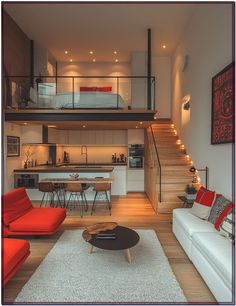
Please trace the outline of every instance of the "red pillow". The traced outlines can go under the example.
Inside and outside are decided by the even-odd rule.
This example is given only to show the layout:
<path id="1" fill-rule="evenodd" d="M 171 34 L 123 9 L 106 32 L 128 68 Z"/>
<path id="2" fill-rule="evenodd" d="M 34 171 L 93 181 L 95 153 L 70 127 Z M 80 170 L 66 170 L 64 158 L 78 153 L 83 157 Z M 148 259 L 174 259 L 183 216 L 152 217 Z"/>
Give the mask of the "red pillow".
<path id="1" fill-rule="evenodd" d="M 97 91 L 106 92 L 111 92 L 112 91 L 112 87 L 97 87 Z"/>
<path id="2" fill-rule="evenodd" d="M 195 202 L 199 203 L 203 205 L 211 207 L 214 201 L 215 197 L 215 192 L 208 190 L 202 186 L 198 191 L 197 196 L 196 194 Z"/>
<path id="3" fill-rule="evenodd" d="M 198 191 L 198 192 L 194 201 L 193 205 L 191 209 L 191 213 L 196 216 L 202 219 L 207 220 L 210 214 L 212 204 L 214 203 L 215 197 L 215 192 L 211 191 L 208 190 L 203 187 L 201 187 Z"/>
<path id="4" fill-rule="evenodd" d="M 80 91 L 96 91 L 97 89 L 97 87 L 80 87 Z"/>
<path id="5" fill-rule="evenodd" d="M 233 205 L 232 202 L 228 204 L 219 216 L 214 225 L 214 226 L 218 231 L 219 229 L 219 228 L 221 224 L 224 219 L 228 214 L 230 210 L 232 210 Z"/>

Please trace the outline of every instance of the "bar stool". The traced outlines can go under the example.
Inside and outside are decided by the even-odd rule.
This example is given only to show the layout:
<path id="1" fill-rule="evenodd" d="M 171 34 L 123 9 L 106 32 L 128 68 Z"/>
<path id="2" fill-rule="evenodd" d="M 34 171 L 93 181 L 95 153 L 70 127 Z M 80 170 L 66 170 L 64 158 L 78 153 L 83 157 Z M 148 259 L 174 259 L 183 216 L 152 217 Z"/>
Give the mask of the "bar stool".
<path id="1" fill-rule="evenodd" d="M 38 186 L 39 191 L 40 191 L 44 193 L 41 201 L 40 206 L 41 207 L 44 202 L 46 207 L 47 204 L 49 200 L 50 201 L 49 203 L 50 207 L 54 207 L 54 196 L 56 193 L 58 197 L 58 195 L 54 187 L 53 183 L 49 182 L 40 182 Z M 59 201 L 59 198 L 58 199 Z"/>
<path id="2" fill-rule="evenodd" d="M 105 199 L 108 205 L 105 207 L 108 207 L 110 215 L 111 215 L 111 206 L 107 192 L 108 191 L 110 190 L 110 184 L 108 183 L 96 183 L 93 190 L 96 192 L 95 195 L 91 211 L 91 215 L 92 215 L 94 210 L 95 210 L 97 196 L 98 198 L 100 195 L 101 199 L 105 194 Z"/>
<path id="3" fill-rule="evenodd" d="M 84 192 L 85 188 L 83 188 L 81 183 L 70 183 L 66 184 L 66 191 L 70 192 L 69 198 L 67 202 L 66 209 L 70 205 L 71 201 L 74 205 L 75 208 L 76 202 L 80 208 L 81 206 L 81 217 L 83 217 L 83 212 L 88 210 L 88 206 L 86 197 Z M 81 195 L 81 204 L 79 198 Z M 84 203 L 85 205 L 85 210 L 84 207 Z"/>

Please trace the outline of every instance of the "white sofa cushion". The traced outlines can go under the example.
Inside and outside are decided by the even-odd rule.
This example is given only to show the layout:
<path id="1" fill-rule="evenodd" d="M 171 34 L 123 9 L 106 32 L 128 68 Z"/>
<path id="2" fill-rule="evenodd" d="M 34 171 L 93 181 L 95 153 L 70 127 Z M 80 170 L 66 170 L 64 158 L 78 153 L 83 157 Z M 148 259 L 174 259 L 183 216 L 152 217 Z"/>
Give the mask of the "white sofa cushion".
<path id="1" fill-rule="evenodd" d="M 230 287 L 232 282 L 232 245 L 227 238 L 222 236 L 217 233 L 195 233 L 192 238 L 192 242 L 200 251 L 208 261 L 210 265 L 212 265 L 214 269 L 218 271 L 225 283 Z"/>
<path id="2" fill-rule="evenodd" d="M 213 224 L 205 220 L 203 220 L 195 216 L 191 213 L 191 208 L 178 208 L 173 210 L 173 218 L 176 219 L 181 226 L 190 237 L 191 240 L 192 235 L 197 232 L 212 232 L 217 233 L 216 229 L 215 229 Z"/>

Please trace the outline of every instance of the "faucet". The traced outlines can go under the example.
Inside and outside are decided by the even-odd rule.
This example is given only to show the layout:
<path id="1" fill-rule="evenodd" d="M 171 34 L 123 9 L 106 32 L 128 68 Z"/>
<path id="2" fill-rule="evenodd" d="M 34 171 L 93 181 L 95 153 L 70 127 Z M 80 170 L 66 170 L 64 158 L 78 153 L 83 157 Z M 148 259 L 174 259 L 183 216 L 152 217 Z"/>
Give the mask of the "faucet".
<path id="1" fill-rule="evenodd" d="M 86 157 L 86 165 L 88 162 L 88 157 L 87 150 L 87 146 L 86 145 L 82 145 L 81 148 L 81 155 L 85 155 Z"/>

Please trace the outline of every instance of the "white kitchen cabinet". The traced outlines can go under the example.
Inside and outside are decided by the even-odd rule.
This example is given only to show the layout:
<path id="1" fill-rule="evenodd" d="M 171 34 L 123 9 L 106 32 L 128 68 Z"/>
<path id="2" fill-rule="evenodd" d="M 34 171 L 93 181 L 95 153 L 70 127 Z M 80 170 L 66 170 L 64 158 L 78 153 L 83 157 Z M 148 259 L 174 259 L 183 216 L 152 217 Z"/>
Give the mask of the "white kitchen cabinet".
<path id="1" fill-rule="evenodd" d="M 77 130 L 69 130 L 68 133 L 68 143 L 71 144 L 80 144 L 81 142 L 81 131 Z"/>
<path id="2" fill-rule="evenodd" d="M 83 130 L 81 132 L 80 144 L 83 145 L 93 145 L 97 142 L 96 141 L 95 131 L 87 130 L 89 131 Z"/>
<path id="3" fill-rule="evenodd" d="M 138 191 L 143 192 L 144 190 L 144 169 L 129 169 L 127 172 L 127 191 Z"/>
<path id="4" fill-rule="evenodd" d="M 112 143 L 112 131 L 110 130 L 104 130 L 102 131 L 103 135 L 103 145 L 111 145 Z"/>
<path id="5" fill-rule="evenodd" d="M 128 144 L 144 144 L 144 129 L 129 129 L 128 132 Z"/>
<path id="6" fill-rule="evenodd" d="M 113 130 L 112 133 L 112 141 L 113 145 L 127 145 L 127 131 L 125 130 Z"/>
<path id="7" fill-rule="evenodd" d="M 127 167 L 125 166 L 114 166 L 114 169 L 112 173 L 113 182 L 111 185 L 111 195 L 126 195 L 127 193 Z"/>

